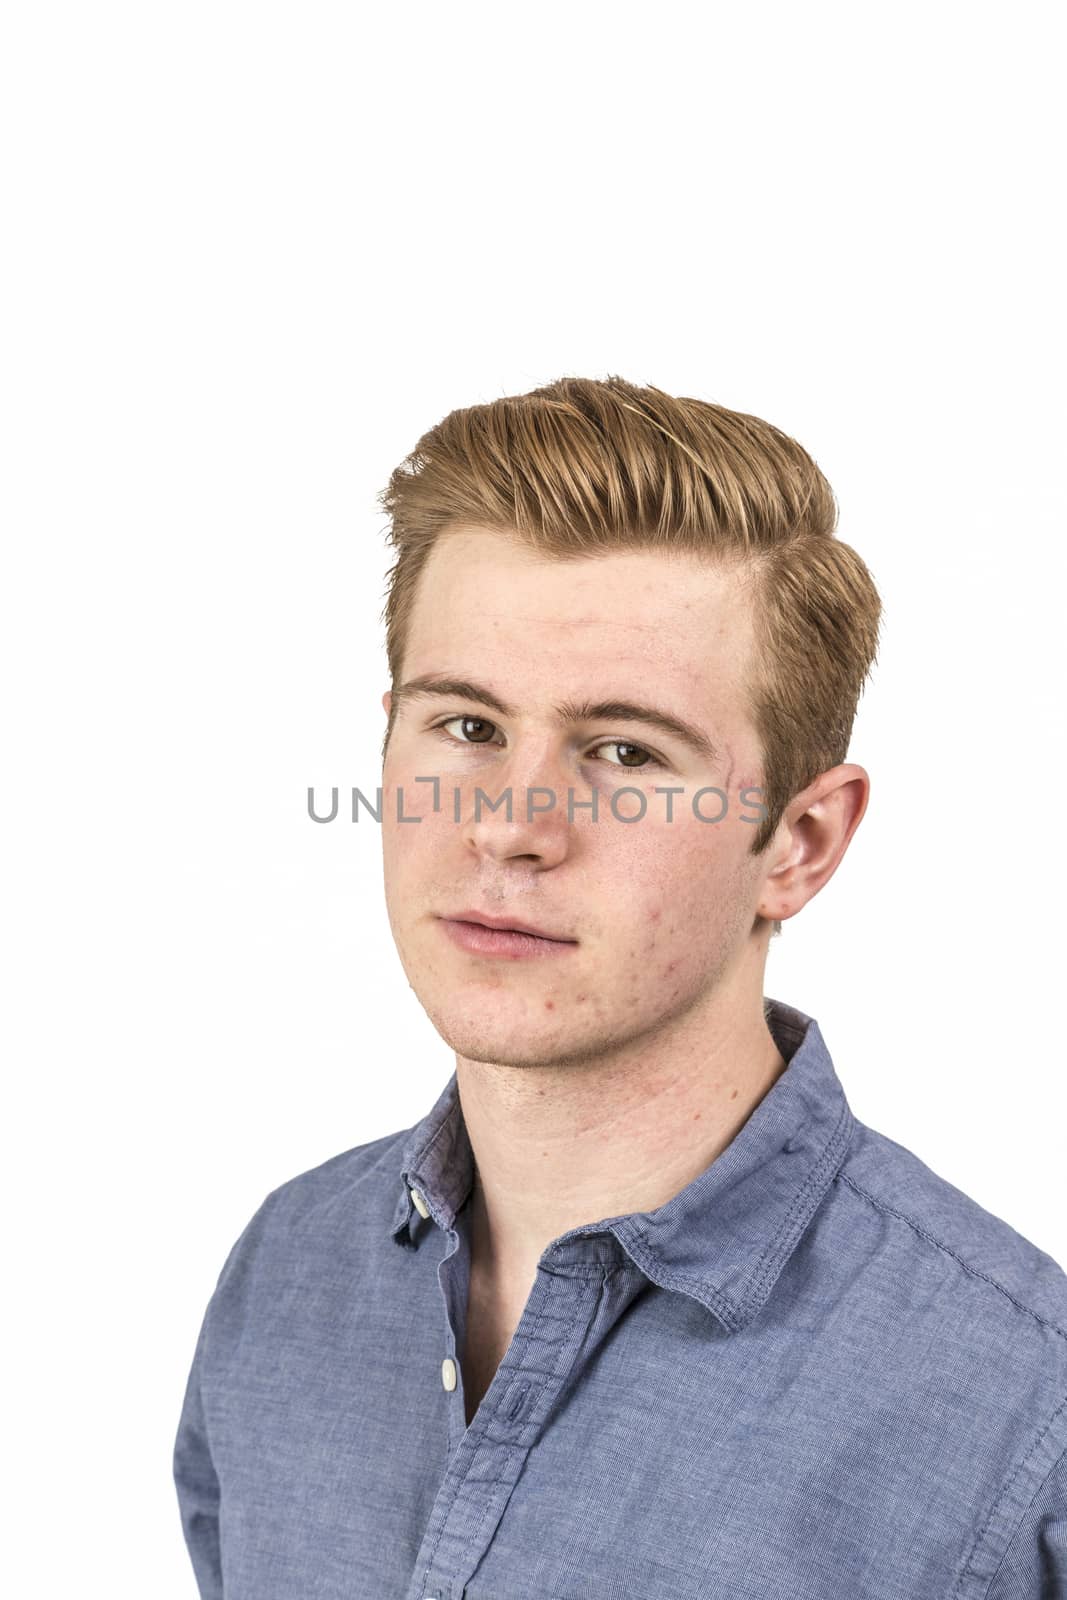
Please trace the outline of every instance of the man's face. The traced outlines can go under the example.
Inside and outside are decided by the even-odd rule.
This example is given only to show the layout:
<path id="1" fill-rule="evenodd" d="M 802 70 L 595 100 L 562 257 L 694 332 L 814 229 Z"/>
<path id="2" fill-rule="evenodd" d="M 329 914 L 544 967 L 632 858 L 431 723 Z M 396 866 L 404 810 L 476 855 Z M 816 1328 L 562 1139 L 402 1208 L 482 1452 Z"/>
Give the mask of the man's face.
<path id="1" fill-rule="evenodd" d="M 440 537 L 420 578 L 402 669 L 403 683 L 428 675 L 478 684 L 508 708 L 504 715 L 483 698 L 401 693 L 382 775 L 385 894 L 391 927 L 408 980 L 441 1036 L 465 1059 L 516 1065 L 586 1061 L 653 1033 L 698 1007 L 758 956 L 753 925 L 768 860 L 750 856 L 760 795 L 741 796 L 761 783 L 759 742 L 747 714 L 745 688 L 751 645 L 750 610 L 738 578 L 692 557 L 641 552 L 572 561 L 550 561 L 498 531 L 459 527 Z M 473 950 L 450 921 L 466 911 L 519 921 L 571 941 L 520 955 Z M 679 735 L 617 713 L 562 722 L 556 706 L 610 702 L 654 708 L 703 732 L 713 751 L 695 750 Z M 484 802 L 475 821 L 477 788 L 493 803 L 510 790 L 513 816 Z"/>

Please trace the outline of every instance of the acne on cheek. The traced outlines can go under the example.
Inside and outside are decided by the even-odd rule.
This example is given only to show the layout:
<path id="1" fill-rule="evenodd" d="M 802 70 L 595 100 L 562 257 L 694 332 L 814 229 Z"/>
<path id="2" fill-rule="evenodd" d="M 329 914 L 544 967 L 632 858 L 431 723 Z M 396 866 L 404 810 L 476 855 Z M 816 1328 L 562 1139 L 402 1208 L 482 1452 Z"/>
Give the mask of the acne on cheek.
<path id="1" fill-rule="evenodd" d="M 679 963 L 672 959 L 662 970 L 660 982 L 665 986 L 668 979 L 674 974 Z M 678 998 L 681 993 L 681 985 L 673 984 L 667 997 L 669 1001 L 673 1001 Z"/>

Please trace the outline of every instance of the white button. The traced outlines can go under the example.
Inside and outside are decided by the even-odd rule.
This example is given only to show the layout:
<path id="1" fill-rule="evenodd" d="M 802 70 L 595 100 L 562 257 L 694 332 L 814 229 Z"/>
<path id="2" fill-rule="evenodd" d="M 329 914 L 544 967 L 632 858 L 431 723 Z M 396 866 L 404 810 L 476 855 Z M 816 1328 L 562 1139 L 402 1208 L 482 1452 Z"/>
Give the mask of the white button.
<path id="1" fill-rule="evenodd" d="M 412 1189 L 410 1191 L 411 1198 L 417 1210 L 423 1218 L 429 1218 L 430 1214 L 429 1210 L 423 1197 L 419 1191 Z"/>
<path id="2" fill-rule="evenodd" d="M 455 1361 L 451 1358 L 445 1358 L 442 1364 L 442 1380 L 445 1390 L 450 1392 L 456 1389 L 457 1383 L 457 1370 Z"/>

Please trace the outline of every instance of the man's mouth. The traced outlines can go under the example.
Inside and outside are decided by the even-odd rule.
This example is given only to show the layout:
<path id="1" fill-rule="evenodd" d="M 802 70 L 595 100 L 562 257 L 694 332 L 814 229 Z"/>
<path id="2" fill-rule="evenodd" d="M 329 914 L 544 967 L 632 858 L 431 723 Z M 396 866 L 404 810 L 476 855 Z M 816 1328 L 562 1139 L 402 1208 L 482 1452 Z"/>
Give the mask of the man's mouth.
<path id="1" fill-rule="evenodd" d="M 470 954 L 510 959 L 559 955 L 578 947 L 578 941 L 567 937 L 558 937 L 535 928 L 530 924 L 500 918 L 491 920 L 476 912 L 463 912 L 438 919 L 451 941 Z"/>

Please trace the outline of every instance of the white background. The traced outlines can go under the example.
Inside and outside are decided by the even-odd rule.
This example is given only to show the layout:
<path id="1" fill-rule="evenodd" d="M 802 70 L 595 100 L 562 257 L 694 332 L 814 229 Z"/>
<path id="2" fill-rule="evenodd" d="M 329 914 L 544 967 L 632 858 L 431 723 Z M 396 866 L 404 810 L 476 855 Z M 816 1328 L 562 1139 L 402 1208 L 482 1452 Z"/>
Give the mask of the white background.
<path id="1" fill-rule="evenodd" d="M 453 1064 L 405 982 L 385 920 L 377 827 L 309 822 L 306 786 L 375 787 L 383 726 L 385 525 L 374 496 L 421 433 L 449 410 L 569 375 L 622 377 L 764 415 L 810 448 L 838 493 L 842 535 L 867 559 L 886 603 L 882 649 L 850 749 L 873 777 L 869 811 L 837 876 L 772 945 L 765 991 L 818 1017 L 854 1111 L 1065 1263 L 1063 1052 L 1056 1008 L 1063 962 L 1062 695 L 1063 513 L 1062 72 L 1053 5 L 541 5 L 48 4 L 9 7 L 2 39 L 4 500 L 3 582 L 6 1224 L 8 1523 L 4 1586 L 20 1596 L 194 1597 L 169 1459 L 195 1333 L 227 1250 L 268 1189 L 332 1154 L 411 1124 L 431 1105 Z"/>

